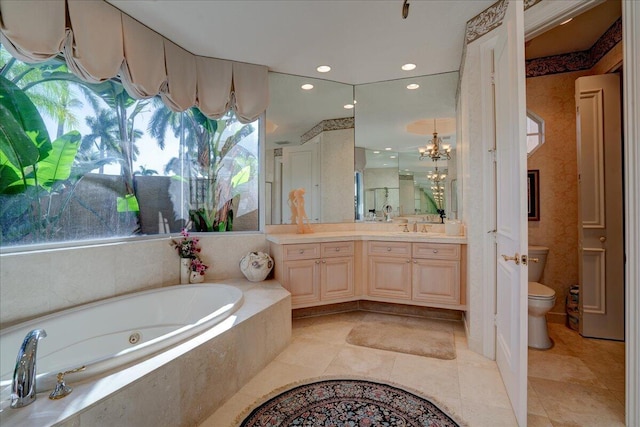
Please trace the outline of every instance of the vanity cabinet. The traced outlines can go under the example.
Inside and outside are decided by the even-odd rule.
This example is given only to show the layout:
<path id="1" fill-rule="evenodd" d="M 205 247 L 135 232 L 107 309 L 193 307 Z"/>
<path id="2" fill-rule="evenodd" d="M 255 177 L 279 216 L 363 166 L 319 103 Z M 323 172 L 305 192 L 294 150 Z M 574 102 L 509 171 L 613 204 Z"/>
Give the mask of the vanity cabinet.
<path id="1" fill-rule="evenodd" d="M 355 295 L 354 278 L 354 241 L 337 242 L 277 245 L 272 252 L 276 261 L 276 279 L 292 294 L 292 308 L 306 307 L 325 302 L 333 302 L 352 299 Z"/>
<path id="2" fill-rule="evenodd" d="M 390 298 L 405 300 L 411 299 L 411 243 L 397 242 L 380 242 L 374 241 L 368 243 L 368 295 L 373 297 Z"/>
<path id="3" fill-rule="evenodd" d="M 314 235 L 296 238 L 293 242 L 280 243 L 270 242 L 270 251 L 275 263 L 274 276 L 291 294 L 293 308 L 305 308 L 330 304 L 364 300 L 457 310 L 466 310 L 466 244 L 458 242 L 435 242 L 424 239 L 368 239 L 364 236 L 356 236 L 351 240 L 329 240 L 313 241 Z"/>
<path id="4" fill-rule="evenodd" d="M 452 244 L 413 243 L 412 254 L 413 259 L 412 276 L 412 299 L 417 302 L 451 305 L 457 305 L 461 303 L 460 297 L 461 271 L 460 261 L 461 257 L 461 246 Z"/>
<path id="5" fill-rule="evenodd" d="M 464 266 L 464 246 L 459 244 L 390 242 L 370 241 L 367 246 L 367 269 L 368 295 L 380 301 L 384 300 L 401 303 L 407 301 L 421 305 L 444 308 L 452 308 L 459 309 L 463 306 L 464 284 L 463 270 Z"/>

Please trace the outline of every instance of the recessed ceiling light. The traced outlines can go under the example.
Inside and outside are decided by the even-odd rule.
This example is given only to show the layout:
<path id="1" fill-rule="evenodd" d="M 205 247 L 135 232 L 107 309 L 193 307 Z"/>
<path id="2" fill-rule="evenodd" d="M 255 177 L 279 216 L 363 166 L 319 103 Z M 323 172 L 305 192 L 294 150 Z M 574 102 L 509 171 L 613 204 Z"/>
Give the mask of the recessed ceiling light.
<path id="1" fill-rule="evenodd" d="M 389 157 L 392 159 L 395 159 L 396 157 L 397 156 L 393 155 Z"/>
<path id="2" fill-rule="evenodd" d="M 393 149 L 390 147 L 386 147 L 385 149 L 386 151 L 390 151 Z"/>
<path id="3" fill-rule="evenodd" d="M 344 105 L 344 108 L 347 109 L 353 109 L 354 107 L 354 105 L 352 104 L 348 104 Z"/>
<path id="4" fill-rule="evenodd" d="M 573 18 L 570 18 L 560 23 L 559 25 L 564 25 L 570 22 L 570 20 L 571 22 Z"/>
<path id="5" fill-rule="evenodd" d="M 407 84 L 407 89 L 412 90 L 414 90 L 420 87 L 419 84 L 413 83 L 408 85 Z"/>
<path id="6" fill-rule="evenodd" d="M 331 69 L 331 67 L 326 65 L 322 65 L 317 67 L 317 71 L 323 73 L 329 72 Z"/>
<path id="7" fill-rule="evenodd" d="M 310 90 L 314 88 L 315 87 L 311 84 L 306 83 L 308 84 L 304 84 L 300 87 L 304 90 Z"/>
<path id="8" fill-rule="evenodd" d="M 407 64 L 402 65 L 401 69 L 405 71 L 410 71 L 415 69 L 416 67 L 416 65 L 411 63 L 407 63 Z"/>
<path id="9" fill-rule="evenodd" d="M 380 154 L 380 151 L 376 151 L 378 150 L 372 152 L 375 154 Z"/>

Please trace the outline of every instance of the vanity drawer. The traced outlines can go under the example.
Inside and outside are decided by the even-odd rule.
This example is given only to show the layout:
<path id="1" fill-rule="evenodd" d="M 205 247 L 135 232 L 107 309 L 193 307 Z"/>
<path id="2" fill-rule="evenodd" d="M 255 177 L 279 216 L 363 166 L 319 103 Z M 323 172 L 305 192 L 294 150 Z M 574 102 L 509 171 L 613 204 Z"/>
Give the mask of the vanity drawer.
<path id="1" fill-rule="evenodd" d="M 291 244 L 283 246 L 283 260 L 298 260 L 320 258 L 320 243 L 310 243 L 308 244 Z"/>
<path id="2" fill-rule="evenodd" d="M 421 243 L 413 243 L 413 257 L 416 258 L 442 259 L 451 260 L 460 260 L 460 245 L 456 244 Z"/>
<path id="3" fill-rule="evenodd" d="M 344 242 L 337 242 L 321 243 L 321 255 L 323 258 L 345 256 L 352 256 L 354 253 L 354 242 L 350 241 Z"/>
<path id="4" fill-rule="evenodd" d="M 369 255 L 382 255 L 400 257 L 411 257 L 411 243 L 397 242 L 391 242 L 373 241 L 368 243 L 368 251 Z"/>

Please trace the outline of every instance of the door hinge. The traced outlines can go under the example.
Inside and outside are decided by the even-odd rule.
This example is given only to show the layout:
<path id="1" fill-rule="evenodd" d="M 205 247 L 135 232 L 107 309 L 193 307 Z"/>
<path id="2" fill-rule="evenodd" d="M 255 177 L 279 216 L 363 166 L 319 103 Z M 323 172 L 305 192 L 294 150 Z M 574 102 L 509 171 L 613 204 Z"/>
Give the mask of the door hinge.
<path id="1" fill-rule="evenodd" d="M 495 73 L 493 72 L 491 72 L 490 77 L 490 81 L 492 86 L 495 86 Z"/>

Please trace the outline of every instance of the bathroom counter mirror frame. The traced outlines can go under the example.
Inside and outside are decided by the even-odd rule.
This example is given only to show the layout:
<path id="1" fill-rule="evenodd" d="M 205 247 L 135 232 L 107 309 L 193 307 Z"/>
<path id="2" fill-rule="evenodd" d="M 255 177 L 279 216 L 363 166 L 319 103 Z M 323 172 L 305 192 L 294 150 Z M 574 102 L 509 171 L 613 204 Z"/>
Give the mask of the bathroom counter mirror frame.
<path id="1" fill-rule="evenodd" d="M 430 220 L 429 214 L 435 215 L 437 208 L 444 209 L 448 218 L 458 218 L 457 192 L 460 185 L 453 184 L 458 179 L 455 157 L 456 133 L 456 94 L 459 72 L 449 72 L 352 86 L 338 82 L 270 72 L 270 103 L 266 113 L 266 166 L 264 174 L 266 193 L 265 224 L 290 224 L 286 192 L 291 188 L 307 187 L 307 210 L 311 223 L 346 223 L 366 220 L 371 210 L 375 211 L 377 221 L 407 216 L 411 222 Z M 444 144 L 452 146 L 452 159 L 435 162 L 428 158 L 420 160 L 419 148 L 429 144 L 434 132 L 434 118 L 436 129 Z M 341 156 L 343 168 L 345 157 L 354 156 L 348 170 L 336 170 L 337 156 L 320 152 L 327 139 L 344 141 L 350 137 L 351 153 Z M 284 183 L 291 174 L 288 157 L 315 144 L 319 146 L 311 157 L 299 161 L 297 167 L 308 178 L 288 184 Z M 436 205 L 427 175 L 437 167 L 439 172 L 448 174 L 443 186 L 444 196 L 441 207 Z M 333 194 L 338 187 L 348 190 L 339 195 Z M 336 186 L 335 175 L 346 177 Z M 347 180 L 354 179 L 354 187 L 345 185 Z M 310 90 L 301 89 L 304 84 L 314 85 Z M 391 208 L 390 215 L 383 215 L 388 204 Z M 333 176 L 334 182 L 326 181 Z"/>

